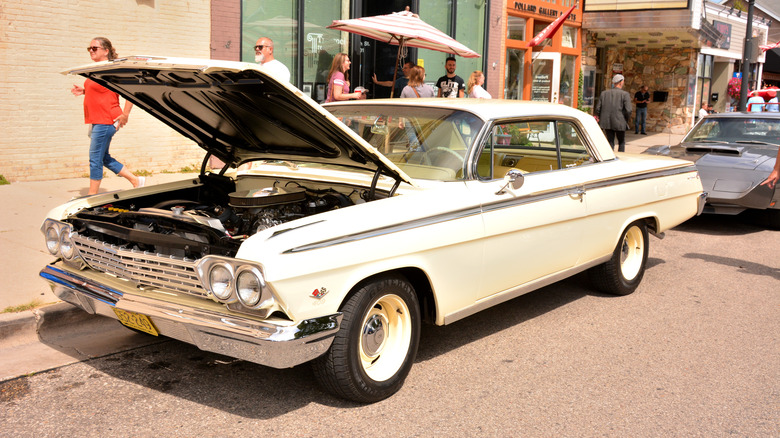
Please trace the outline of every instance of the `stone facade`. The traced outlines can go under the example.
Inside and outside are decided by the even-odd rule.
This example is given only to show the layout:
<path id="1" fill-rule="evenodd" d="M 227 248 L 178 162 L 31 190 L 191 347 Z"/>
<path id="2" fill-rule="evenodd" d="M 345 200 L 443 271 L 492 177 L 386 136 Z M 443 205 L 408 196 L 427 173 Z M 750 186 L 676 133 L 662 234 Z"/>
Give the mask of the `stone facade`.
<path id="1" fill-rule="evenodd" d="M 83 113 L 83 98 L 73 96 L 69 91 L 74 84 L 82 85 L 85 78 L 66 76 L 59 73 L 70 67 L 91 63 L 86 48 L 93 37 L 102 36 L 112 41 L 120 57 L 137 54 L 209 58 L 211 16 L 209 0 L 95 0 L 30 2 L 26 0 L 3 0 L 0 15 L 3 28 L 0 47 L 0 145 L 4 159 L 0 163 L 0 174 L 11 182 L 80 177 L 88 178 L 88 155 L 89 141 Z M 186 167 L 199 167 L 204 155 L 203 149 L 136 107 L 131 113 L 128 125 L 117 133 L 111 145 L 111 154 L 131 170 L 155 173 L 168 171 L 177 172 Z"/>
<path id="2" fill-rule="evenodd" d="M 694 92 L 696 81 L 696 67 L 698 51 L 693 47 L 657 49 L 606 47 L 599 50 L 604 51 L 602 65 L 598 65 L 598 50 L 592 37 L 587 36 L 583 49 L 583 66 L 595 66 L 603 73 L 600 77 L 602 90 L 611 85 L 612 71 L 611 65 L 622 64 L 625 81 L 624 90 L 628 91 L 632 97 L 642 84 L 647 85 L 652 98 L 653 91 L 668 91 L 667 102 L 649 102 L 647 115 L 646 128 L 648 132 L 655 132 L 679 134 L 685 134 L 693 124 L 695 113 Z M 633 117 L 630 125 L 633 130 Z"/>

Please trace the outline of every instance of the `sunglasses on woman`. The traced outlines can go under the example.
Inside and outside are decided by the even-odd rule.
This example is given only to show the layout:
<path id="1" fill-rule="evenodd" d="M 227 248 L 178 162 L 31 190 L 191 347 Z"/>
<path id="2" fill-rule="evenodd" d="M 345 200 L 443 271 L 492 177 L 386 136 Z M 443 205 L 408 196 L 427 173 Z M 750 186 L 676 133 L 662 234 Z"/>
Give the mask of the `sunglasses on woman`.
<path id="1" fill-rule="evenodd" d="M 87 47 L 87 51 L 90 52 L 94 52 L 100 49 L 102 49 L 102 47 L 96 46 L 89 46 L 91 47 Z"/>

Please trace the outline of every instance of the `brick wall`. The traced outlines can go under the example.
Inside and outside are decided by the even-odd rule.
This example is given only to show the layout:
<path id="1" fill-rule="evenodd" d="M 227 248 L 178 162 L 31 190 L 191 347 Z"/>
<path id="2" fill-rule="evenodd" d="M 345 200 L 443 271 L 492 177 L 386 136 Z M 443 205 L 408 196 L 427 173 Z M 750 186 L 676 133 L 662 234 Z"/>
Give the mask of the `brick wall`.
<path id="1" fill-rule="evenodd" d="M 241 15 L 241 0 L 212 0 L 211 5 L 211 59 L 218 59 L 236 61 L 240 61 L 241 49 L 241 34 L 240 36 L 241 25 L 240 21 Z"/>
<path id="2" fill-rule="evenodd" d="M 505 37 L 506 33 L 505 26 L 505 2 L 502 0 L 490 0 L 490 16 L 488 20 L 487 36 L 489 43 L 488 53 L 484 54 L 487 61 L 487 65 L 486 69 L 491 79 L 488 84 L 487 90 L 494 99 L 499 98 L 503 98 L 504 76 L 504 72 L 501 68 L 504 64 L 503 58 L 505 51 Z"/>
<path id="3" fill-rule="evenodd" d="M 210 0 L 44 0 L 32 2 L 28 0 L 2 0 L 0 7 L 0 131 L 0 149 L 3 157 L 0 161 L 0 174 L 12 182 L 88 176 L 88 141 L 83 116 L 83 97 L 73 97 L 69 90 L 75 84 L 83 85 L 84 78 L 61 75 L 62 70 L 91 62 L 86 48 L 93 37 L 104 36 L 111 40 L 119 56 L 138 54 L 210 58 Z M 152 172 L 178 171 L 187 166 L 199 167 L 204 153 L 198 146 L 136 107 L 131 113 L 128 125 L 117 133 L 111 145 L 111 154 L 133 171 L 144 170 Z"/>

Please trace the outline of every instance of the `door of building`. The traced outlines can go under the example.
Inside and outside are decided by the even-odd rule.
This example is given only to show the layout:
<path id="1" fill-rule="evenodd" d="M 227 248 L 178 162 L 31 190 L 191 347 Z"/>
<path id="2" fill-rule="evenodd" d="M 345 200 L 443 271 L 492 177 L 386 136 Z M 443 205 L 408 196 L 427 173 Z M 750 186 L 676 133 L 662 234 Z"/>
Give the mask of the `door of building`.
<path id="1" fill-rule="evenodd" d="M 416 62 L 416 48 L 408 48 L 401 53 L 407 56 L 399 61 L 400 66 L 396 66 L 396 58 L 398 54 L 398 46 L 369 38 L 365 37 L 359 39 L 359 47 L 353 55 L 353 86 L 361 85 L 370 89 L 369 98 L 383 98 L 390 97 L 391 87 L 374 85 L 372 79 L 375 74 L 379 82 L 391 82 L 394 76 L 394 71 L 397 67 L 397 75 L 402 75 L 401 67 L 405 61 Z M 388 0 L 384 1 L 362 0 L 356 16 L 372 16 L 389 14 L 402 11 L 411 3 L 407 0 Z M 418 5 L 412 4 L 412 10 L 419 10 Z"/>
<path id="2" fill-rule="evenodd" d="M 556 52 L 538 52 L 533 54 L 532 67 L 531 101 L 544 101 L 557 103 L 559 99 L 560 68 L 561 62 L 561 54 Z"/>

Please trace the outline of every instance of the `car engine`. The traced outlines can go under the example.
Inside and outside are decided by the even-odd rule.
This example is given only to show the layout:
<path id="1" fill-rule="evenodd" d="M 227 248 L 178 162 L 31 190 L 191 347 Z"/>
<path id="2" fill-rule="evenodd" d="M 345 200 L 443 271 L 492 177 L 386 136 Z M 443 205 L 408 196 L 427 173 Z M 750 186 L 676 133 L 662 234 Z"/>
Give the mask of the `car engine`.
<path id="1" fill-rule="evenodd" d="M 99 242 L 128 250 L 144 251 L 183 258 L 198 259 L 209 254 L 234 256 L 243 240 L 265 229 L 296 219 L 354 204 L 349 196 L 330 188 L 322 189 L 304 186 L 294 182 L 275 181 L 271 184 L 237 191 L 232 180 L 212 177 L 200 177 L 204 185 L 163 195 L 157 194 L 84 209 L 68 218 L 77 234 Z"/>

